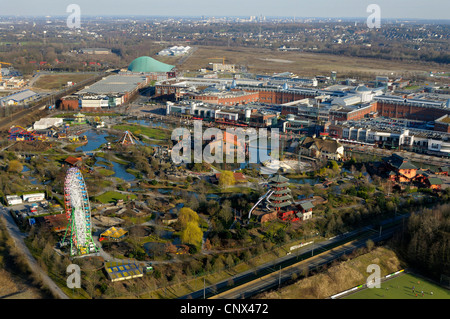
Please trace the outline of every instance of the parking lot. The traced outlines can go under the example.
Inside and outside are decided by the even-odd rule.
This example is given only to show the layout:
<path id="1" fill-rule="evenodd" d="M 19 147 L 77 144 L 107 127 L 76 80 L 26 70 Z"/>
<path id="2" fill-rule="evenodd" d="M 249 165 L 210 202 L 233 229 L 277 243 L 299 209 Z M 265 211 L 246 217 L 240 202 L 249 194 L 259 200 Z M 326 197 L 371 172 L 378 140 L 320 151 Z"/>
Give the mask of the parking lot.
<path id="1" fill-rule="evenodd" d="M 22 220 L 29 217 L 29 218 L 36 217 L 48 214 L 52 214 L 62 212 L 63 208 L 58 204 L 51 203 L 45 200 L 43 201 L 33 202 L 29 202 L 8 206 L 9 210 L 14 214 L 17 219 Z"/>

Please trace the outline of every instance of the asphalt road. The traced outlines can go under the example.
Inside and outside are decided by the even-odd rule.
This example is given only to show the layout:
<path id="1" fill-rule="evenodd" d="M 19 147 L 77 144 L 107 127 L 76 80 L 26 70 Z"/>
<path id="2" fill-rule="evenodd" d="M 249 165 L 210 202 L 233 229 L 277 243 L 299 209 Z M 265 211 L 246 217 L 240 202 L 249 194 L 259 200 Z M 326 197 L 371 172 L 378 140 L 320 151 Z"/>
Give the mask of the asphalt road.
<path id="1" fill-rule="evenodd" d="M 32 255 L 25 244 L 24 239 L 26 238 L 27 234 L 21 232 L 15 222 L 8 209 L 0 204 L 0 216 L 3 217 L 6 223 L 6 227 L 10 235 L 14 241 L 15 245 L 25 256 L 31 270 L 37 277 L 41 279 L 43 283 L 53 294 L 56 298 L 63 299 L 70 299 L 56 284 L 38 264 L 36 260 Z"/>

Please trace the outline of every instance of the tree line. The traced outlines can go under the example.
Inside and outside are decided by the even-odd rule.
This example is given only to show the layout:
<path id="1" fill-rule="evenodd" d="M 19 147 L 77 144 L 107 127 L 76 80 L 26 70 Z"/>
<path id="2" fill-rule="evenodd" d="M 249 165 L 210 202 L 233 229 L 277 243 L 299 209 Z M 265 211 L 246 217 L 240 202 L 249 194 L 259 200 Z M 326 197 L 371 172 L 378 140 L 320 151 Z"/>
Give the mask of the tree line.
<path id="1" fill-rule="evenodd" d="M 438 281 L 441 275 L 450 276 L 450 204 L 446 203 L 430 208 L 423 208 L 411 215 L 403 231 L 397 234 L 394 240 L 395 246 L 400 255 L 412 266 L 434 279 Z"/>

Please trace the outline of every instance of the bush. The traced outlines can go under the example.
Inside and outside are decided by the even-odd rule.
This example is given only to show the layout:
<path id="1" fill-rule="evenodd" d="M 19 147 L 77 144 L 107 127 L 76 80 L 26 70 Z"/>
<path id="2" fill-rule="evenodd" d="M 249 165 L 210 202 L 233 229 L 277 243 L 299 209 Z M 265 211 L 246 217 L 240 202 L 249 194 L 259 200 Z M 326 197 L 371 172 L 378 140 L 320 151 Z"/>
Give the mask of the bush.
<path id="1" fill-rule="evenodd" d="M 366 191 L 365 191 L 359 190 L 361 191 L 357 191 L 356 197 L 357 196 L 366 200 L 366 199 L 370 198 L 369 197 Z"/>

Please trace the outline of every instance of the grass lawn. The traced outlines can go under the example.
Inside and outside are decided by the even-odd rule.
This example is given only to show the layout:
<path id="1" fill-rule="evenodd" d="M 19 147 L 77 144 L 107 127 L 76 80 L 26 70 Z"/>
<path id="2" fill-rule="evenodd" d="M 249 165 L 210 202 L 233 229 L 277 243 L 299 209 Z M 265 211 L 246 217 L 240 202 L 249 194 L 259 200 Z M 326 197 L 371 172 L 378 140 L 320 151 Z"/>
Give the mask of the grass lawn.
<path id="1" fill-rule="evenodd" d="M 113 191 L 109 191 L 100 195 L 94 196 L 94 200 L 104 203 L 117 202 L 115 201 L 122 199 L 122 200 L 126 200 L 129 195 L 131 200 L 132 198 L 132 200 L 137 198 L 137 196 L 132 194 L 124 194 L 117 192 Z"/>
<path id="2" fill-rule="evenodd" d="M 135 169 L 128 168 L 127 167 L 126 172 L 133 175 L 137 178 L 140 176 L 140 171 Z"/>
<path id="3" fill-rule="evenodd" d="M 403 273 L 403 274 L 381 283 L 381 288 L 368 288 L 342 298 L 343 299 L 450 299 L 450 291 L 428 281 L 424 280 L 424 278 L 410 274 Z M 415 292 L 413 292 L 413 285 L 415 288 Z M 422 290 L 424 294 L 422 297 Z"/>
<path id="4" fill-rule="evenodd" d="M 408 86 L 404 87 L 404 89 L 409 90 L 418 89 L 421 87 L 418 85 L 414 85 L 412 86 Z"/>
<path id="5" fill-rule="evenodd" d="M 95 76 L 95 74 L 83 73 L 74 73 L 72 74 L 48 74 L 40 76 L 34 85 L 35 88 L 46 89 L 60 89 L 66 86 L 69 81 L 76 83 L 87 79 Z"/>
<path id="6" fill-rule="evenodd" d="M 112 170 L 109 170 L 105 168 L 101 167 L 97 168 L 96 166 L 96 169 L 101 175 L 106 177 L 114 175 L 116 173 Z"/>
<path id="7" fill-rule="evenodd" d="M 99 165 L 104 165 L 109 167 L 113 167 L 113 164 L 109 162 L 105 161 L 97 161 L 96 164 Z"/>

